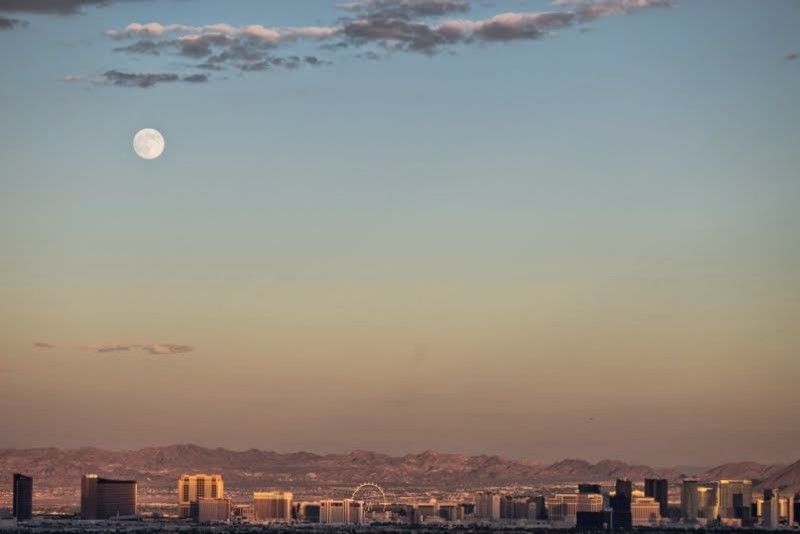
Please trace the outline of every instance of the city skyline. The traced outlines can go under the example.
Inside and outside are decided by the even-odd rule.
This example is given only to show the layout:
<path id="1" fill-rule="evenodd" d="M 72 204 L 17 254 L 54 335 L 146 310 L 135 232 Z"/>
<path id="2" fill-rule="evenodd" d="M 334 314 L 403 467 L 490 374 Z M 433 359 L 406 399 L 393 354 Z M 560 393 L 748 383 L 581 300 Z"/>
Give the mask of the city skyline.
<path id="1" fill-rule="evenodd" d="M 0 448 L 94 447 L 124 450 L 182 442 L 225 448 L 330 453 L 364 449 L 394 455 L 433 450 L 541 461 L 618 459 L 637 464 L 714 466 L 740 460 L 787 464 L 797 461 L 800 360 L 800 179 L 800 38 L 800 4 L 795 0 L 493 0 L 216 1 L 212 0 L 0 0 L 0 107 L 6 127 L 0 130 L 0 419 Z"/>
<path id="2" fill-rule="evenodd" d="M 539 487 L 536 491 L 529 486 L 510 486 L 472 491 L 462 487 L 455 493 L 442 493 L 435 487 L 427 488 L 421 500 L 419 489 L 390 496 L 375 482 L 360 483 L 349 498 L 331 498 L 327 492 L 298 497 L 287 489 L 255 490 L 245 499 L 240 492 L 235 499 L 225 492 L 223 474 L 182 474 L 178 479 L 175 507 L 159 502 L 139 503 L 138 481 L 104 478 L 92 473 L 81 475 L 79 515 L 69 515 L 60 503 L 61 514 L 49 520 L 51 527 L 72 527 L 75 520 L 90 521 L 111 521 L 119 526 L 127 522 L 150 521 L 149 528 L 159 532 L 190 522 L 202 524 L 298 524 L 369 525 L 375 527 L 404 524 L 420 525 L 475 524 L 493 527 L 501 525 L 562 530 L 577 528 L 584 531 L 630 531 L 633 527 L 666 528 L 764 528 L 770 530 L 794 528 L 800 509 L 800 494 L 784 496 L 779 488 L 764 487 L 763 498 L 754 498 L 753 480 L 747 479 L 706 480 L 682 478 L 677 483 L 679 493 L 670 492 L 670 480 L 645 478 L 640 491 L 630 478 L 606 480 L 604 484 L 580 482 L 573 491 L 565 491 L 571 484 Z M 31 518 L 33 478 L 14 473 L 12 525 L 0 514 L 0 527 L 16 526 L 18 522 L 34 521 L 34 525 L 42 526 L 42 517 Z M 47 515 L 47 509 L 38 508 L 37 515 Z M 145 492 L 152 497 L 153 487 Z"/>

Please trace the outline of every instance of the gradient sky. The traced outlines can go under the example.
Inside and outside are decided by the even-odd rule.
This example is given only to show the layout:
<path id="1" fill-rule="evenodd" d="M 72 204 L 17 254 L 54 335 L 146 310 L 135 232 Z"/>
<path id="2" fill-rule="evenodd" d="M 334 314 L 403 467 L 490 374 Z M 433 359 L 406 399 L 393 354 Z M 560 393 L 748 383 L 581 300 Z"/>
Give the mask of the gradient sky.
<path id="1" fill-rule="evenodd" d="M 182 55 L 166 42 L 157 56 L 113 51 L 139 40 L 103 35 L 133 23 L 338 28 L 370 13 L 331 2 L 190 0 L 114 2 L 77 11 L 24 8 L 16 0 L 0 0 L 0 47 L 2 123 L 0 130 L 0 447 L 96 445 L 117 448 L 184 442 L 213 446 L 332 452 L 358 448 L 400 453 L 431 449 L 552 460 L 570 456 L 595 460 L 606 457 L 657 464 L 713 464 L 735 459 L 796 460 L 800 438 L 800 106 L 800 1 L 691 0 L 582 18 L 527 33 L 479 33 L 489 27 L 460 22 L 472 37 L 426 50 L 408 50 L 416 43 L 342 37 L 297 39 L 258 52 L 300 65 L 248 72 L 249 63 L 225 62 L 220 70 L 198 69 L 204 57 Z M 446 20 L 485 21 L 500 13 L 577 12 L 588 4 L 496 0 L 413 22 L 435 28 Z M 132 134 L 146 126 L 163 131 L 168 147 L 157 161 L 140 160 L 131 149 Z M 123 78 L 113 73 L 177 75 L 145 89 L 146 77 Z M 155 44 L 186 34 L 150 36 Z M 608 0 L 603 7 L 631 5 L 630 0 Z M 207 82 L 179 81 L 201 73 Z"/>

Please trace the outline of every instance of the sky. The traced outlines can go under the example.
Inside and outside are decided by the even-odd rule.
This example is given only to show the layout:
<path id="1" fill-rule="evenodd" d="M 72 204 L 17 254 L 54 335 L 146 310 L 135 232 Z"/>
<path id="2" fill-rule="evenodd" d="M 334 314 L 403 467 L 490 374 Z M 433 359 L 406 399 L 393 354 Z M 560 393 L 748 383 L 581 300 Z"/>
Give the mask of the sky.
<path id="1" fill-rule="evenodd" d="M 541 460 L 612 458 L 658 465 L 708 465 L 744 459 L 783 463 L 797 459 L 800 362 L 800 32 L 800 1 L 534 0 L 166 1 L 0 0 L 0 252 L 0 447 L 95 446 L 123 449 L 175 443 L 325 453 L 367 448 L 397 455 L 431 449 Z M 132 149 L 133 135 L 146 126 L 162 131 L 167 147 L 158 159 L 141 160 Z"/>

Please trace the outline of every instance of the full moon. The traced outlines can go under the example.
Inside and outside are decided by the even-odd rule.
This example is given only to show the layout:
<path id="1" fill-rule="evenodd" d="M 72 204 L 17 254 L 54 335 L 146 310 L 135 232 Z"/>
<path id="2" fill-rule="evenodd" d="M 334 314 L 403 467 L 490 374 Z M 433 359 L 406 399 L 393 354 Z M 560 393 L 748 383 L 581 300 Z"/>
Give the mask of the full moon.
<path id="1" fill-rule="evenodd" d="M 165 147 L 165 143 L 164 138 L 159 131 L 151 128 L 145 128 L 136 133 L 133 140 L 133 146 L 134 150 L 138 156 L 144 159 L 149 160 L 157 158 L 162 154 Z"/>

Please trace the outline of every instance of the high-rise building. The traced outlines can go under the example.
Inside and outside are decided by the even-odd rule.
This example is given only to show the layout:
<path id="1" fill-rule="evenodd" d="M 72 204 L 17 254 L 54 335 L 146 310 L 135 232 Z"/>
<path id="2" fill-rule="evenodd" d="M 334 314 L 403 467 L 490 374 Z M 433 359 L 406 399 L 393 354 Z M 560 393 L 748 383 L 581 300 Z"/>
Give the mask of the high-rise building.
<path id="1" fill-rule="evenodd" d="M 13 476 L 13 506 L 12 510 L 13 516 L 19 521 L 31 520 L 32 513 L 33 478 L 24 475 L 15 473 Z"/>
<path id="2" fill-rule="evenodd" d="M 604 510 L 604 499 L 602 494 L 598 493 L 579 493 L 577 496 L 576 512 L 599 512 Z"/>
<path id="3" fill-rule="evenodd" d="M 800 523 L 800 493 L 796 493 L 794 497 L 793 510 L 793 519 L 795 523 Z"/>
<path id="4" fill-rule="evenodd" d="M 232 508 L 231 500 L 227 498 L 221 498 L 201 497 L 196 500 L 197 516 L 198 523 L 211 523 L 228 522 L 231 520 Z"/>
<path id="5" fill-rule="evenodd" d="M 137 482 L 133 480 L 117 480 L 101 478 L 93 474 L 82 476 L 81 491 L 81 518 L 86 519 L 107 519 L 117 517 L 128 517 L 136 515 L 137 503 Z"/>
<path id="6" fill-rule="evenodd" d="M 363 501 L 355 501 L 351 499 L 333 500 L 321 500 L 320 505 L 319 522 L 323 524 L 362 524 L 364 521 L 364 512 Z"/>
<path id="7" fill-rule="evenodd" d="M 744 505 L 749 509 L 753 500 L 752 495 L 752 482 L 749 480 L 720 480 L 718 487 L 718 516 L 722 519 L 742 519 Z"/>
<path id="8" fill-rule="evenodd" d="M 574 526 L 576 523 L 576 514 L 578 510 L 578 500 L 579 494 L 575 493 L 569 494 L 556 494 L 548 496 L 545 499 L 549 523 L 559 526 Z"/>
<path id="9" fill-rule="evenodd" d="M 779 492 L 777 489 L 764 490 L 763 519 L 763 527 L 773 530 L 777 529 L 780 521 L 780 506 L 779 501 L 780 497 Z"/>
<path id="10" fill-rule="evenodd" d="M 515 498 L 513 504 L 513 519 L 522 520 L 535 519 L 535 506 L 528 498 Z M 534 508 L 533 514 L 531 508 Z"/>
<path id="11" fill-rule="evenodd" d="M 481 491 L 476 494 L 475 511 L 475 515 L 476 519 L 489 520 L 499 520 L 501 517 L 501 513 L 500 509 L 501 499 L 500 495 L 489 491 Z"/>
<path id="12" fill-rule="evenodd" d="M 300 521 L 312 523 L 320 523 L 320 502 L 301 501 L 296 503 L 295 504 L 295 517 Z"/>
<path id="13" fill-rule="evenodd" d="M 703 485 L 698 487 L 698 518 L 702 520 L 699 522 L 703 525 L 717 518 L 718 512 L 718 489 L 716 484 L 711 485 Z"/>
<path id="14" fill-rule="evenodd" d="M 696 479 L 685 479 L 682 484 L 681 489 L 681 517 L 684 522 L 690 523 L 694 523 L 697 521 L 699 512 L 699 496 L 698 492 L 699 484 Z"/>
<path id="15" fill-rule="evenodd" d="M 439 519 L 439 502 L 434 498 L 426 502 L 421 502 L 413 505 L 413 513 L 416 520 L 415 522 L 421 523 Z"/>
<path id="16" fill-rule="evenodd" d="M 615 494 L 617 495 L 624 494 L 631 498 L 633 493 L 633 484 L 631 480 L 627 479 L 617 479 L 615 485 Z"/>
<path id="17" fill-rule="evenodd" d="M 648 526 L 656 524 L 660 521 L 661 516 L 661 503 L 657 501 L 654 497 L 635 497 L 631 504 L 631 513 L 633 526 Z"/>
<path id="18" fill-rule="evenodd" d="M 610 522 L 613 529 L 629 529 L 632 527 L 631 508 L 631 502 L 633 491 L 633 483 L 629 480 L 616 480 L 614 495 L 610 496 L 611 518 Z"/>
<path id="19" fill-rule="evenodd" d="M 179 517 L 184 518 L 192 517 L 192 510 L 197 510 L 196 504 L 200 498 L 210 498 L 215 499 L 224 497 L 224 483 L 221 475 L 217 474 L 216 475 L 196 474 L 192 475 L 184 474 L 178 479 L 178 513 Z M 194 502 L 195 506 L 191 506 Z"/>
<path id="20" fill-rule="evenodd" d="M 530 499 L 532 507 L 535 507 L 535 517 L 531 519 L 542 520 L 547 520 L 547 511 L 545 501 L 545 497 L 541 495 L 535 495 Z"/>
<path id="21" fill-rule="evenodd" d="M 500 505 L 500 519 L 521 520 L 535 519 L 535 510 L 536 504 L 530 499 L 510 496 L 506 495 L 501 498 Z"/>
<path id="22" fill-rule="evenodd" d="M 650 497 L 659 503 L 660 509 L 659 507 L 661 517 L 668 517 L 668 479 L 656 479 L 646 478 L 644 482 L 645 497 Z"/>
<path id="23" fill-rule="evenodd" d="M 582 494 L 601 494 L 601 485 L 597 484 L 582 483 L 578 485 L 578 492 Z"/>
<path id="24" fill-rule="evenodd" d="M 255 492 L 253 497 L 254 499 L 254 509 L 255 521 L 266 522 L 291 522 L 292 502 L 293 495 L 291 492 L 279 491 L 271 491 L 269 492 Z"/>
<path id="25" fill-rule="evenodd" d="M 438 508 L 438 514 L 440 518 L 446 521 L 454 521 L 459 520 L 463 518 L 461 514 L 462 508 L 455 502 L 440 502 Z"/>
<path id="26" fill-rule="evenodd" d="M 575 519 L 575 524 L 578 529 L 583 530 L 594 530 L 603 529 L 610 521 L 610 516 L 603 510 L 604 499 L 601 492 L 601 486 L 598 484 L 584 484 L 578 484 L 578 492 Z"/>
<path id="27" fill-rule="evenodd" d="M 513 519 L 514 515 L 514 500 L 513 496 L 509 495 L 503 495 L 500 499 L 500 519 Z"/>

